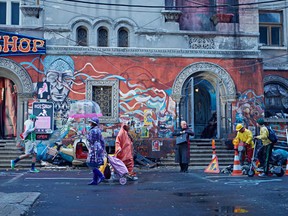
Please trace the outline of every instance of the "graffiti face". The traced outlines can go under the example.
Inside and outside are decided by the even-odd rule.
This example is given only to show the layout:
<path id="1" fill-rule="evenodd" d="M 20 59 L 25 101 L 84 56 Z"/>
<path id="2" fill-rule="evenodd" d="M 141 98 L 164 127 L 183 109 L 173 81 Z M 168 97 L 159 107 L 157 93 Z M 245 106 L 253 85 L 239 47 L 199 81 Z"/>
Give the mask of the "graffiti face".
<path id="1" fill-rule="evenodd" d="M 64 101 L 68 95 L 73 82 L 73 72 L 69 70 L 63 72 L 50 70 L 50 71 L 47 72 L 46 79 L 47 82 L 50 82 L 50 88 L 51 92 L 50 92 L 52 100 L 55 101 Z"/>

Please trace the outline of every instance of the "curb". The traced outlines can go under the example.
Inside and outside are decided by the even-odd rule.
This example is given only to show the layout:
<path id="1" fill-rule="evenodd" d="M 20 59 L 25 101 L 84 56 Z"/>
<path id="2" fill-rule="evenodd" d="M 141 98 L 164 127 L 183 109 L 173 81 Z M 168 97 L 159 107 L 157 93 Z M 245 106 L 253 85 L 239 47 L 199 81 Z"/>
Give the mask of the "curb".
<path id="1" fill-rule="evenodd" d="M 0 198 L 1 196 L 0 204 L 1 212 L 1 216 L 23 216 L 27 214 L 32 205 L 33 205 L 40 195 L 40 193 L 38 192 L 31 192 L 11 193 L 4 193 L 0 192 Z"/>

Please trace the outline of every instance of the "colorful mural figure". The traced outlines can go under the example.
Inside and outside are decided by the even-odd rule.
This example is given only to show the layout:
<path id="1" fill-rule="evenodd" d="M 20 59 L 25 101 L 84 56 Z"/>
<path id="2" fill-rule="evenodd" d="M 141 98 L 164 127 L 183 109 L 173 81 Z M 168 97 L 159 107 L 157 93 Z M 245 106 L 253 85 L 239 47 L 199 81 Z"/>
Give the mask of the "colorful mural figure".
<path id="1" fill-rule="evenodd" d="M 248 90 L 241 94 L 238 101 L 236 105 L 237 106 L 233 108 L 236 113 L 235 118 L 236 116 L 235 125 L 239 123 L 243 123 L 245 127 L 253 131 L 256 126 L 256 122 L 258 118 L 263 117 L 264 113 L 264 99 L 263 95 L 257 96 L 255 92 L 252 90 Z"/>
<path id="2" fill-rule="evenodd" d="M 68 96 L 73 84 L 74 76 L 73 77 L 74 71 L 74 62 L 72 58 L 68 56 L 47 56 L 44 60 L 44 70 L 45 76 L 43 80 L 45 82 L 50 82 L 50 99 L 54 104 L 56 125 L 59 127 L 67 122 L 68 116 L 68 112 L 70 108 L 71 101 Z"/>

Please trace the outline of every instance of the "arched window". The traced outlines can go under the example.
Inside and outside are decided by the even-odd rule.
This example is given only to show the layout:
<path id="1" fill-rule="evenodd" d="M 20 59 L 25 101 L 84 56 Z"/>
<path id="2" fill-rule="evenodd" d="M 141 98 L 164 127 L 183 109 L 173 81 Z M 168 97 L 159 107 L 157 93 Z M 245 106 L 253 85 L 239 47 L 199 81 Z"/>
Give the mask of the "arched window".
<path id="1" fill-rule="evenodd" d="M 284 117 L 288 115 L 288 88 L 284 85 L 282 83 L 276 82 L 269 82 L 271 83 L 267 83 L 264 87 L 265 108 L 265 117 L 268 117 L 275 116 L 279 118 L 286 118 Z"/>
<path id="2" fill-rule="evenodd" d="M 126 28 L 120 28 L 118 31 L 118 47 L 128 47 L 129 42 L 128 31 Z"/>
<path id="3" fill-rule="evenodd" d="M 77 45 L 82 46 L 88 46 L 88 38 L 87 29 L 84 27 L 81 26 L 77 28 Z"/>
<path id="4" fill-rule="evenodd" d="M 103 28 L 105 27 L 102 27 L 98 28 L 98 39 L 97 43 L 99 47 L 108 47 L 108 33 L 107 29 Z"/>

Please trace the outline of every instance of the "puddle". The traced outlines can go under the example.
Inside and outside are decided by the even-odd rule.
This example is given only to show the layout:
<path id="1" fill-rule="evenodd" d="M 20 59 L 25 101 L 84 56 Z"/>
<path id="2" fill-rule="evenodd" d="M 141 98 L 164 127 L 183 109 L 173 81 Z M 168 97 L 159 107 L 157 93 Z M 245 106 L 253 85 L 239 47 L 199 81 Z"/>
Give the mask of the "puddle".
<path id="1" fill-rule="evenodd" d="M 235 213 L 241 213 L 243 214 L 248 213 L 248 210 L 242 207 L 236 206 L 222 206 L 216 209 L 213 210 L 216 212 L 216 215 L 223 215 L 225 212 L 225 215 L 231 215 L 229 214 L 233 215 Z"/>

